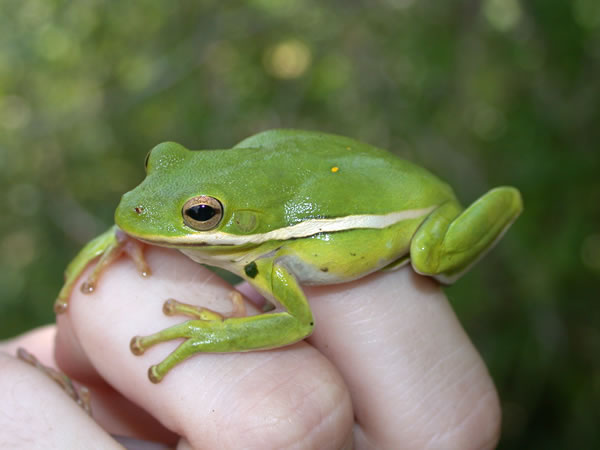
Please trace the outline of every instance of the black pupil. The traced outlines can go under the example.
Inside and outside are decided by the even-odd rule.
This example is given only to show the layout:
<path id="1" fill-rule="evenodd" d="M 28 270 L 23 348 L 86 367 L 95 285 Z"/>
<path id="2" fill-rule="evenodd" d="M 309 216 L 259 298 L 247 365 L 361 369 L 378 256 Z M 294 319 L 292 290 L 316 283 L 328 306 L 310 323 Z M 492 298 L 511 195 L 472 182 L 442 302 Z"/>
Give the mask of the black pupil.
<path id="1" fill-rule="evenodd" d="M 217 212 L 213 207 L 203 204 L 199 204 L 201 205 L 196 205 L 187 209 L 186 212 L 187 215 L 194 220 L 202 222 L 207 221 L 213 217 Z"/>

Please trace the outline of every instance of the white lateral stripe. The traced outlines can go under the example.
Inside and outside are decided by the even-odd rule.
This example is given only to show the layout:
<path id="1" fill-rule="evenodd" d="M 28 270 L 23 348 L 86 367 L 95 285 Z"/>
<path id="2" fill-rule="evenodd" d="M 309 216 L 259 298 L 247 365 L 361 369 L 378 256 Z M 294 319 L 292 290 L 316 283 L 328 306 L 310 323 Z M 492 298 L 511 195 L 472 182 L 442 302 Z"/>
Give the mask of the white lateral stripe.
<path id="1" fill-rule="evenodd" d="M 192 234 L 184 236 L 171 238 L 164 238 L 164 242 L 168 244 L 228 245 L 258 244 L 272 240 L 284 240 L 305 237 L 325 232 L 334 232 L 346 230 L 371 228 L 376 229 L 383 229 L 404 220 L 418 218 L 428 214 L 436 208 L 436 205 L 426 208 L 401 211 L 382 215 L 353 215 L 340 218 L 328 219 L 312 219 L 291 226 L 270 231 L 266 233 L 246 235 L 235 235 L 221 232 Z"/>

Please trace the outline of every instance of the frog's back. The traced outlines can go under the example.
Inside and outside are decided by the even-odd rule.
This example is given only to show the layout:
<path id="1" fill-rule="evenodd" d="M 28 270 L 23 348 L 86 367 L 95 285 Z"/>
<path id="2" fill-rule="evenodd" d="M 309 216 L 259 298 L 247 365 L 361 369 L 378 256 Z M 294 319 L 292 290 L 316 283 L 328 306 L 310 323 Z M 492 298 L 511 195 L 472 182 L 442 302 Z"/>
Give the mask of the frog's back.
<path id="1" fill-rule="evenodd" d="M 282 197 L 300 211 L 299 220 L 311 217 L 337 217 L 355 214 L 385 214 L 396 211 L 424 208 L 437 205 L 449 200 L 456 200 L 450 187 L 425 169 L 397 157 L 389 152 L 349 138 L 324 133 L 283 129 L 266 131 L 248 138 L 238 144 L 235 149 L 255 148 L 260 150 L 244 160 L 245 169 L 250 168 L 274 189 L 274 197 L 281 203 Z M 263 195 L 269 196 L 269 189 L 262 189 Z"/>
<path id="2" fill-rule="evenodd" d="M 378 161 L 387 160 L 389 164 L 400 165 L 399 169 L 403 170 L 420 169 L 412 164 L 396 157 L 386 151 L 347 137 L 320 132 L 289 129 L 275 129 L 262 132 L 247 138 L 237 144 L 234 148 L 260 148 L 264 151 L 299 159 L 307 161 L 335 156 L 344 158 L 349 156 L 366 160 Z"/>

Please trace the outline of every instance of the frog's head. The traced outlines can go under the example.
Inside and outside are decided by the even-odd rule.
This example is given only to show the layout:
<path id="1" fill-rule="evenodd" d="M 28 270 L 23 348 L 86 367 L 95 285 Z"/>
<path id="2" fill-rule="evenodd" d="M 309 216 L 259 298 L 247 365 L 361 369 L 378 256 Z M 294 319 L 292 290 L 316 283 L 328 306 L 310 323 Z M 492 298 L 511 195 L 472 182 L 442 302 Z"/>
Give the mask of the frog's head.
<path id="1" fill-rule="evenodd" d="M 270 223 L 273 219 L 266 220 L 264 211 L 268 209 L 251 193 L 235 184 L 237 165 L 228 154 L 229 150 L 190 151 L 179 144 L 168 142 L 154 147 L 146 158 L 146 177 L 141 184 L 123 196 L 115 214 L 115 222 L 126 233 L 145 242 L 173 247 L 227 245 L 240 245 L 252 243 L 251 237 L 261 233 L 261 224 Z M 253 205 L 248 204 L 247 198 L 254 198 Z"/>

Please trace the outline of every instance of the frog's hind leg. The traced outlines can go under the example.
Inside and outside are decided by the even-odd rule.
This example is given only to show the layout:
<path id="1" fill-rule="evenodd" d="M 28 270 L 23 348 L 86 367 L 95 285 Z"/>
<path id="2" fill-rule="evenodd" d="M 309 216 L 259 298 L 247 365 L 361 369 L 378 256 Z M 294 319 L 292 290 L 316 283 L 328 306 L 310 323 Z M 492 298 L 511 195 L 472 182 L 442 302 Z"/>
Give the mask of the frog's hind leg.
<path id="1" fill-rule="evenodd" d="M 511 187 L 499 187 L 489 191 L 463 211 L 456 202 L 445 203 L 431 213 L 415 233 L 411 242 L 410 256 L 413 267 L 418 273 L 431 276 L 445 284 L 453 283 L 493 247 L 522 211 L 522 201 L 519 191 Z"/>

